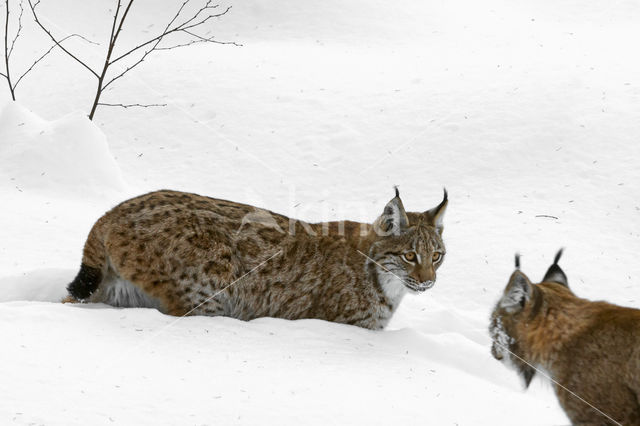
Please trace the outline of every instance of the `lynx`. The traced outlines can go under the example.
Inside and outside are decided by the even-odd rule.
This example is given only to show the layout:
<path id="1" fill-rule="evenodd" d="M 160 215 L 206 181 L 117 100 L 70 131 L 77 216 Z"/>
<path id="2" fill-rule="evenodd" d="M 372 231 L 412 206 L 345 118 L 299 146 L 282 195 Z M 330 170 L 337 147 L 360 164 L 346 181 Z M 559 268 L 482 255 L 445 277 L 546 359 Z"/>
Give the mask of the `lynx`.
<path id="1" fill-rule="evenodd" d="M 373 329 L 384 328 L 406 293 L 419 293 L 431 288 L 445 256 L 445 247 L 442 239 L 444 215 L 448 201 L 446 190 L 442 202 L 433 209 L 420 213 L 406 213 L 396 187 L 396 196 L 385 206 L 381 215 L 371 224 L 348 221 L 311 224 L 247 205 L 193 194 L 164 190 L 150 193 L 125 201 L 108 212 L 95 223 L 85 244 L 80 272 L 68 286 L 68 301 L 100 302 L 120 307 L 152 307 L 171 315 L 223 315 L 247 321 L 259 317 L 275 317 L 289 319 L 316 318 Z"/>
<path id="2" fill-rule="evenodd" d="M 516 255 L 516 268 L 491 316 L 490 333 L 493 339 L 492 354 L 498 360 L 506 361 L 513 366 L 522 377 L 527 388 L 537 370 L 546 372 L 551 379 L 560 404 L 574 425 L 608 425 L 613 424 L 640 425 L 640 310 L 622 307 L 604 302 L 594 302 L 579 298 L 569 289 L 566 276 L 558 264 L 562 251 L 560 249 L 540 284 L 533 284 L 519 269 L 519 259 Z"/>

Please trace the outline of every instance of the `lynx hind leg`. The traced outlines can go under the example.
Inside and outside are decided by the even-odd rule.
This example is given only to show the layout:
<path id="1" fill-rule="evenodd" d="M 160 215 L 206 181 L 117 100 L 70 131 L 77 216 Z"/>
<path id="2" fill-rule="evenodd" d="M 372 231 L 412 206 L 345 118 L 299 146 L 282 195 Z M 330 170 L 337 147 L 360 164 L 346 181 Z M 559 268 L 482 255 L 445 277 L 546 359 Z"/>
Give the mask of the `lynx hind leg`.
<path id="1" fill-rule="evenodd" d="M 90 232 L 84 247 L 83 253 L 83 257 L 80 270 L 72 282 L 66 287 L 70 295 L 64 299 L 64 303 L 73 302 L 79 302 L 87 300 L 98 287 L 103 279 L 107 268 L 106 261 L 106 255 L 104 245 L 101 240 L 98 229 L 100 220 Z"/>

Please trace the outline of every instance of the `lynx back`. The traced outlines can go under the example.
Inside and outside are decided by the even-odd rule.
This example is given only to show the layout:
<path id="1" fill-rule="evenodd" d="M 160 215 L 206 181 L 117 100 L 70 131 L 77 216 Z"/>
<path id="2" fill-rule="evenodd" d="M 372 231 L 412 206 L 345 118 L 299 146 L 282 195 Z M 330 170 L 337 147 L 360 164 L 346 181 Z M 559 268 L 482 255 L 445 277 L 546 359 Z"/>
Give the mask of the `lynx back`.
<path id="1" fill-rule="evenodd" d="M 558 263 L 563 251 L 559 251 L 541 283 L 534 284 L 519 270 L 519 260 L 516 255 L 516 269 L 493 311 L 489 330 L 493 340 L 492 353 L 494 357 L 513 366 L 523 379 L 527 387 L 538 370 L 550 376 L 560 404 L 574 425 L 636 425 L 640 423 L 640 310 L 622 307 L 603 302 L 593 302 L 576 297 L 568 286 L 567 278 Z"/>
<path id="2" fill-rule="evenodd" d="M 421 213 L 406 213 L 398 193 L 384 208 L 382 213 L 372 224 L 352 222 L 307 223 L 248 205 L 191 194 L 164 190 L 143 195 L 121 203 L 98 220 L 90 232 L 84 248 L 81 270 L 68 288 L 70 301 L 100 302 L 122 307 L 151 307 L 172 315 L 223 315 L 245 320 L 266 316 L 290 319 L 316 318 L 380 330 L 386 325 L 405 294 L 422 292 L 432 287 L 436 280 L 436 271 L 444 261 L 443 218 L 447 203 L 447 193 L 439 206 Z"/>

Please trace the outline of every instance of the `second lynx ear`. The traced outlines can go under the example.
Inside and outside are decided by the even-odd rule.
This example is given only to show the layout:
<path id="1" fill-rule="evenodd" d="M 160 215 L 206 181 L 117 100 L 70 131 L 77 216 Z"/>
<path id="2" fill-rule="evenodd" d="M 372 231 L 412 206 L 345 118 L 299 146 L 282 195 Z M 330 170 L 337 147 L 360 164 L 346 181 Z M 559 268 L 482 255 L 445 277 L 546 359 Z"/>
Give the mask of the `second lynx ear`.
<path id="1" fill-rule="evenodd" d="M 435 227 L 441 236 L 443 232 L 443 219 L 446 208 L 448 204 L 448 194 L 445 187 L 443 199 L 439 205 L 431 209 L 424 212 L 423 215 L 430 224 Z"/>
<path id="2" fill-rule="evenodd" d="M 506 288 L 503 296 L 500 302 L 500 305 L 510 312 L 520 311 L 531 298 L 533 291 L 533 286 L 527 276 L 519 270 L 516 270 L 513 274 Z"/>

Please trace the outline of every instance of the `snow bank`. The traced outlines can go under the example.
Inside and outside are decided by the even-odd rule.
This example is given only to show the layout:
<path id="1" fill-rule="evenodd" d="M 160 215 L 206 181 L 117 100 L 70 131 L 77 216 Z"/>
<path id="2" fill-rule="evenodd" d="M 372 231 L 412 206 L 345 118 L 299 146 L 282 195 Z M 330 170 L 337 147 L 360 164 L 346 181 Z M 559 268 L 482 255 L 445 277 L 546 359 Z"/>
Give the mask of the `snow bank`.
<path id="1" fill-rule="evenodd" d="M 20 191 L 38 191 L 49 195 L 82 196 L 99 196 L 124 191 L 126 187 L 119 168 L 109 150 L 106 137 L 99 128 L 80 112 L 72 113 L 54 121 L 45 121 L 16 102 L 5 105 L 0 116 L 0 185 Z"/>
<path id="2" fill-rule="evenodd" d="M 287 321 L 268 318 L 247 322 L 221 317 L 190 317 L 178 320 L 151 309 L 115 309 L 97 305 L 68 305 L 33 302 L 0 303 L 0 335 L 12 343 L 0 353 L 0 362 L 7 367 L 19 360 L 19 368 L 3 368 L 0 386 L 0 398 L 11 403 L 0 408 L 0 419 L 14 420 L 20 424 L 81 425 L 187 424 L 192 425 L 389 425 L 538 425 L 564 423 L 550 391 L 542 398 L 534 392 L 523 394 L 495 377 L 505 368 L 491 359 L 486 349 L 452 337 L 447 338 L 408 330 L 377 332 L 316 320 Z M 485 377 L 465 374 L 467 367 L 483 371 Z M 525 407 L 536 415 L 513 417 Z"/>
<path id="3" fill-rule="evenodd" d="M 15 301 L 39 301 L 58 302 L 67 295 L 66 286 L 73 278 L 77 271 L 61 269 L 41 269 L 24 273 L 18 276 L 9 276 L 0 278 L 0 302 Z"/>

